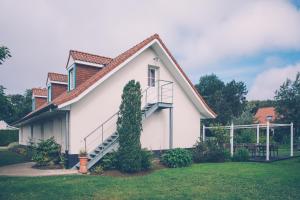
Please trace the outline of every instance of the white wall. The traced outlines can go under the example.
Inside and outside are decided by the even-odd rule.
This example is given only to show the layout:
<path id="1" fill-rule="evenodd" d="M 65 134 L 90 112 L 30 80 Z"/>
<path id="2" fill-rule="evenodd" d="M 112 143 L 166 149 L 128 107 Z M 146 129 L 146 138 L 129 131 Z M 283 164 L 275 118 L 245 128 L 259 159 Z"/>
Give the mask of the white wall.
<path id="1" fill-rule="evenodd" d="M 25 145 L 27 145 L 30 138 L 31 140 L 35 142 L 39 142 L 40 139 L 49 139 L 50 137 L 54 137 L 57 143 L 59 143 L 62 147 L 62 152 L 64 152 L 66 147 L 65 139 L 66 129 L 66 121 L 64 116 L 61 116 L 57 117 L 49 118 L 49 120 L 38 121 L 33 123 L 22 126 L 19 130 L 19 143 Z M 33 125 L 33 138 L 31 138 L 31 125 Z M 44 128 L 44 134 L 42 134 L 42 125 Z"/>
<path id="2" fill-rule="evenodd" d="M 105 81 L 79 101 L 71 105 L 70 120 L 70 154 L 79 154 L 79 150 L 84 148 L 84 143 L 83 138 L 114 113 L 118 111 L 121 100 L 122 89 L 129 80 L 134 79 L 140 82 L 142 89 L 147 88 L 148 65 L 155 65 L 153 58 L 158 56 L 149 48 Z M 165 66 L 160 62 L 160 79 L 174 81 L 174 123 L 173 133 L 174 137 L 173 141 L 174 147 L 192 147 L 195 143 L 200 134 L 200 114 L 181 88 L 175 81 Z M 154 114 L 143 123 L 143 132 L 141 138 L 142 146 L 153 150 L 165 149 L 169 148 L 169 113 L 167 109 L 158 112 Z M 93 135 L 96 136 L 89 141 L 90 150 L 101 142 L 101 133 L 100 131 Z M 105 137 L 112 133 L 108 131 Z M 110 125 L 114 128 L 114 123 Z"/>

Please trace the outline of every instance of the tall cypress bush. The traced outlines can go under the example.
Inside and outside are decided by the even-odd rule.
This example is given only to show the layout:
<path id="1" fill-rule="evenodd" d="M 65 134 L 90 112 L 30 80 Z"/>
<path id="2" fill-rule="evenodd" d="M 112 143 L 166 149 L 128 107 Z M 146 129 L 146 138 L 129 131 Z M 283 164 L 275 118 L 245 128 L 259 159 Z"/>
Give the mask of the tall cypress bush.
<path id="1" fill-rule="evenodd" d="M 117 131 L 119 135 L 119 140 L 118 161 L 119 169 L 124 172 L 136 172 L 141 171 L 142 167 L 142 152 L 141 148 L 140 137 L 142 129 L 142 124 L 141 101 L 141 90 L 140 83 L 133 80 L 130 80 L 123 89 L 122 100 L 119 110 L 119 114 L 117 124 Z"/>

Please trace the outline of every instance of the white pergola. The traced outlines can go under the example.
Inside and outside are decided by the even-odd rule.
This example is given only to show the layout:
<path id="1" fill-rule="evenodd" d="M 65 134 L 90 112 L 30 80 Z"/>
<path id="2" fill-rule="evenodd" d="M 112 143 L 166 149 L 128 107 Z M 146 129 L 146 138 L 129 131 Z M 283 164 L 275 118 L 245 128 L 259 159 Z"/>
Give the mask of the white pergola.
<path id="1" fill-rule="evenodd" d="M 229 126 L 215 126 L 207 127 L 203 124 L 202 141 L 205 141 L 206 138 L 205 133 L 206 129 L 212 129 L 222 128 L 228 130 L 230 130 L 230 153 L 232 157 L 233 155 L 234 147 L 233 143 L 234 139 L 234 130 L 237 129 L 256 129 L 256 136 L 257 138 L 256 143 L 259 144 L 259 139 L 260 131 L 261 127 L 266 129 L 266 161 L 269 161 L 270 151 L 270 128 L 281 127 L 290 127 L 290 156 L 293 157 L 293 128 L 293 123 L 287 124 L 280 124 L 270 123 L 269 121 L 265 124 L 259 124 L 239 125 L 234 125 L 233 123 Z"/>

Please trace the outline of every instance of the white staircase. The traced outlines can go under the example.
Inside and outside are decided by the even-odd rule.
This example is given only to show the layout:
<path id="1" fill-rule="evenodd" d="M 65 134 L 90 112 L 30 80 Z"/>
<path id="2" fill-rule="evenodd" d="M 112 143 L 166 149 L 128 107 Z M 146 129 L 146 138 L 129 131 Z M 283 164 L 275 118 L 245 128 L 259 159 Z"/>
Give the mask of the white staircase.
<path id="1" fill-rule="evenodd" d="M 118 139 L 119 141 L 119 137 L 116 131 L 117 130 L 113 130 L 111 135 L 109 135 L 104 141 L 103 139 L 104 131 L 103 127 L 111 121 L 112 121 L 118 117 L 118 112 L 109 118 L 85 137 L 84 140 L 85 145 L 85 149 L 88 153 L 88 170 L 92 167 L 106 155 L 106 154 L 117 150 L 119 146 Z M 144 106 L 141 111 L 142 113 L 142 119 L 143 121 L 150 116 L 156 111 L 168 108 L 172 108 L 173 104 L 173 83 L 169 81 L 163 81 L 159 80 L 161 81 L 157 81 L 157 86 L 158 90 L 155 89 L 157 87 L 149 87 L 142 92 L 144 100 Z M 88 147 L 87 141 L 90 137 L 93 140 L 99 141 L 99 137 L 102 137 L 101 143 L 95 148 L 91 151 L 87 151 Z M 155 98 L 150 99 L 150 89 L 154 89 L 155 93 Z M 102 130 L 101 134 L 98 138 L 94 136 L 98 130 Z M 79 168 L 79 162 L 72 168 L 74 169 Z M 164 84 L 160 85 L 161 82 L 164 82 Z"/>

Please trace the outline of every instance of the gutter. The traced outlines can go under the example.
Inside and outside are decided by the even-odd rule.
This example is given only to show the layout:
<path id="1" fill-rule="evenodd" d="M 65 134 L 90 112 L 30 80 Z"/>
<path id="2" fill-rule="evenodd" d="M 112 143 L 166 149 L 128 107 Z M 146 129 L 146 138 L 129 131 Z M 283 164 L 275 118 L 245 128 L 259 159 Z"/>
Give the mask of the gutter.
<path id="1" fill-rule="evenodd" d="M 12 125 L 18 127 L 22 125 L 22 121 L 23 122 L 32 118 L 40 114 L 48 111 L 52 111 L 52 110 L 57 108 L 57 106 L 51 103 L 51 104 L 48 105 L 39 110 L 36 111 L 31 114 L 24 117 L 20 120 L 13 123 Z"/>

